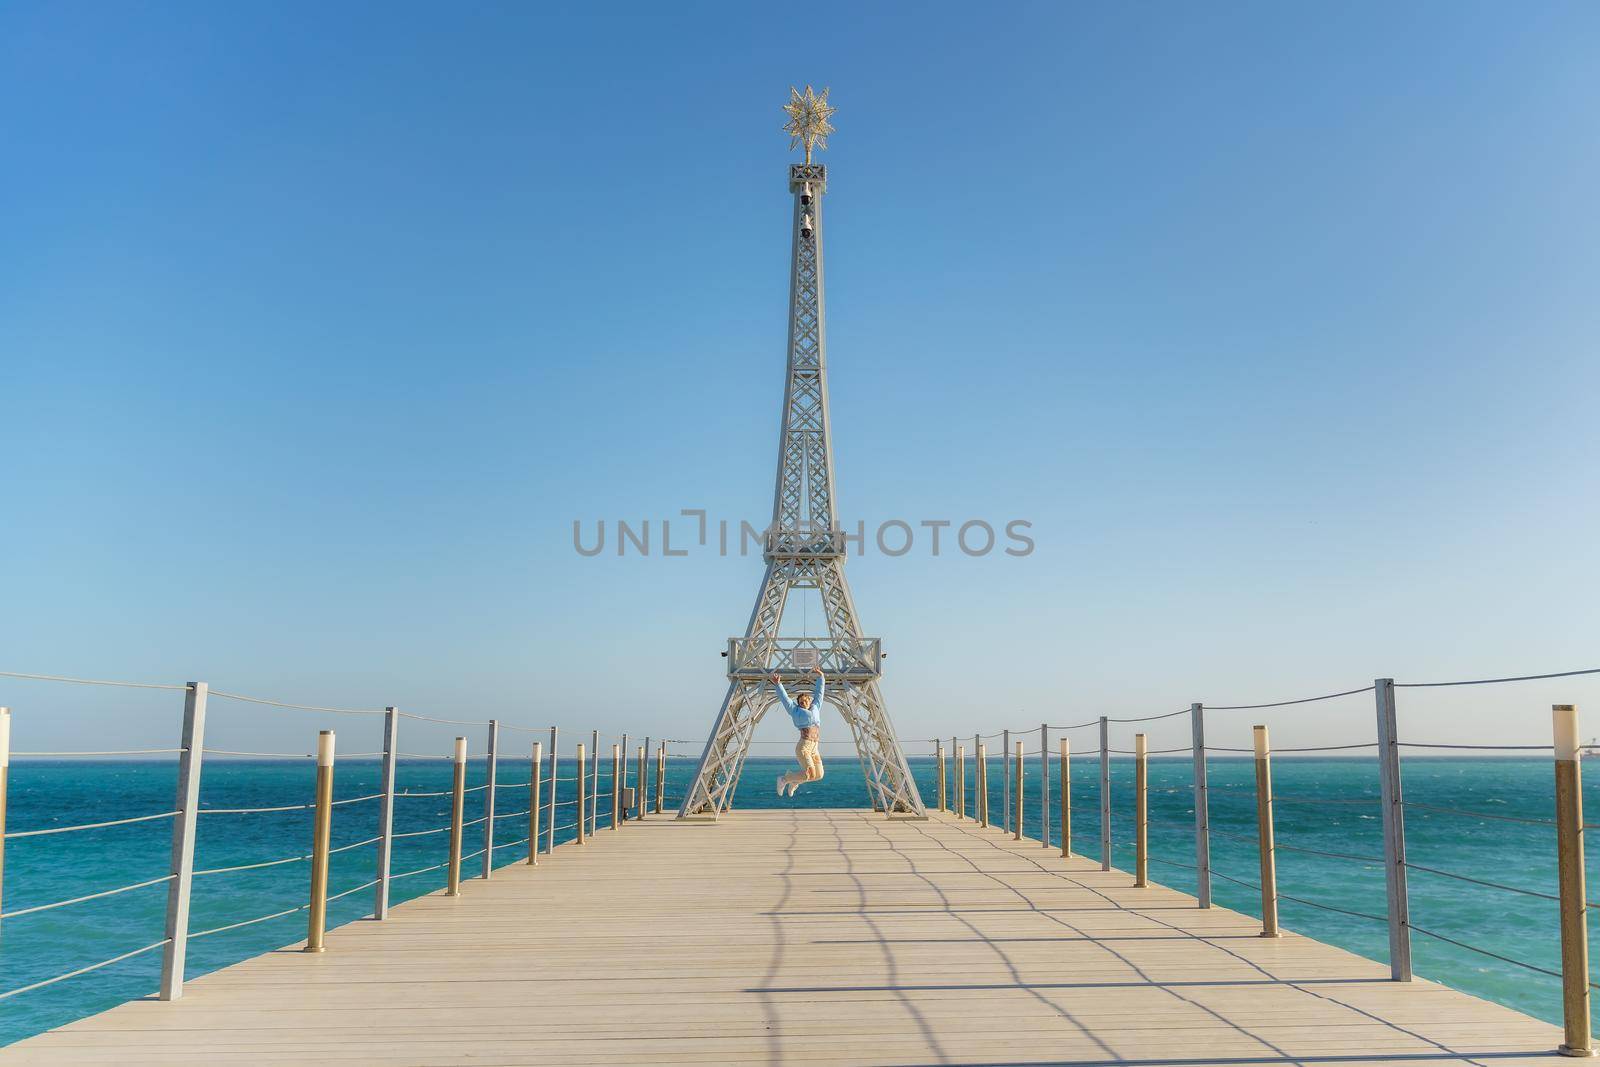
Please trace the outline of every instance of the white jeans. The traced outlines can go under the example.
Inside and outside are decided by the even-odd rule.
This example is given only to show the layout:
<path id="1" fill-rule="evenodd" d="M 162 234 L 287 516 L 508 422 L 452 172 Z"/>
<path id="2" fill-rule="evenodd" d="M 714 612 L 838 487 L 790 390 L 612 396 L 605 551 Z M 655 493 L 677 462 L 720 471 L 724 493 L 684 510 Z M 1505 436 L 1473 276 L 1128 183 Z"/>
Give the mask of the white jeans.
<path id="1" fill-rule="evenodd" d="M 819 752 L 817 740 L 802 737 L 797 743 L 795 750 L 796 759 L 800 766 L 799 771 L 785 774 L 781 779 L 786 786 L 797 786 L 803 782 L 821 780 L 824 775 L 824 768 Z"/>

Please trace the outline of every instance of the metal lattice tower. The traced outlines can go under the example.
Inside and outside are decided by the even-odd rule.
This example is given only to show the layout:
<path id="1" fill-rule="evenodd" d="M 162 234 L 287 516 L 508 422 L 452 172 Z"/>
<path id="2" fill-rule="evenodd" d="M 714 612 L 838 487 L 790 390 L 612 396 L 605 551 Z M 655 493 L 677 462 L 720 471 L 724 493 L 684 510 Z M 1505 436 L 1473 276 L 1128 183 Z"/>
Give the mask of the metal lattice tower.
<path id="1" fill-rule="evenodd" d="M 731 639 L 726 653 L 729 686 L 679 816 L 716 816 L 729 807 L 756 727 L 775 697 L 766 681 L 776 672 L 791 689 L 806 682 L 811 662 L 821 666 L 828 679 L 827 702 L 835 706 L 851 730 L 874 809 L 887 813 L 925 817 L 923 804 L 889 720 L 879 688 L 881 657 L 880 639 L 863 636 L 844 572 L 845 542 L 837 518 L 827 395 L 821 204 L 826 184 L 826 167 L 808 160 L 788 168 L 793 207 L 788 359 L 772 523 L 766 533 L 764 578 L 744 637 Z M 827 637 L 779 637 L 785 603 L 794 589 L 816 589 L 823 604 Z"/>

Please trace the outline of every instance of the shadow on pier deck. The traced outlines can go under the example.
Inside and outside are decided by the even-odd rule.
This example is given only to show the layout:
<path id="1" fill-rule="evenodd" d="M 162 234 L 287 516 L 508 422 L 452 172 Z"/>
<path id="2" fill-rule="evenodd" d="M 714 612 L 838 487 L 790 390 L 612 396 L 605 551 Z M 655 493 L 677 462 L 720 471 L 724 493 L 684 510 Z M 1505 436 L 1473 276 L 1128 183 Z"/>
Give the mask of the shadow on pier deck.
<path id="1" fill-rule="evenodd" d="M 1197 910 L 1192 898 L 1161 887 L 1133 889 L 1129 875 L 939 814 L 924 822 L 887 822 L 866 811 L 738 811 L 714 826 L 655 817 L 542 858 L 539 867 L 501 867 L 490 881 L 466 882 L 461 898 L 430 895 L 398 907 L 387 922 L 358 922 L 330 932 L 324 956 L 285 948 L 191 982 L 182 1001 L 137 1001 L 10 1047 L 11 1063 L 712 1064 L 1164 1064 L 1557 1063 L 1558 1028 L 1429 982 L 1393 983 L 1385 967 L 1291 933 L 1262 940 L 1256 920 L 1225 909 Z"/>

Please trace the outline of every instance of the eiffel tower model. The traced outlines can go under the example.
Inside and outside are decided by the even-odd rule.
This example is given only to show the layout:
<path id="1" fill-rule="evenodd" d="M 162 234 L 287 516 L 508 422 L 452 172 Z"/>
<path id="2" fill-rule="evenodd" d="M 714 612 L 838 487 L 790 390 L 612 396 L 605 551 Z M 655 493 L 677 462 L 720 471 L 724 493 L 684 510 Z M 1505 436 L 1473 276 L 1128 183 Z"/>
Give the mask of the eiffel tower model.
<path id="1" fill-rule="evenodd" d="M 826 190 L 826 166 L 812 161 L 813 148 L 825 148 L 833 108 L 808 86 L 803 94 L 793 89 L 787 107 L 791 146 L 804 145 L 805 162 L 789 166 L 788 186 L 793 200 L 787 369 L 773 514 L 764 542 L 765 575 L 743 638 L 730 639 L 726 653 L 729 686 L 678 817 L 715 817 L 730 807 L 757 724 L 777 697 L 768 681 L 774 673 L 794 692 L 810 682 L 812 666 L 820 667 L 827 678 L 827 698 L 851 729 L 872 806 L 887 815 L 925 817 L 924 806 L 887 714 L 879 687 L 882 659 L 880 638 L 864 637 L 844 572 L 845 539 L 837 517 L 828 404 L 823 283 L 823 197 Z M 784 608 L 792 590 L 815 590 L 823 606 L 827 636 L 780 637 Z"/>

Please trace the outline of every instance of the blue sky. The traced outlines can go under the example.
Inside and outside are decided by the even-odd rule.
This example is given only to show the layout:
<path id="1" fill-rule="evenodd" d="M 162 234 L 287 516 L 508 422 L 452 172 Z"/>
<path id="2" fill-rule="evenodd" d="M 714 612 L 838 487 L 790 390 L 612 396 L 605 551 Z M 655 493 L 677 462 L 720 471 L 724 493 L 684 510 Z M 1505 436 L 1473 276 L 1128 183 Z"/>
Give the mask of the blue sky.
<path id="1" fill-rule="evenodd" d="M 866 629 L 892 650 L 885 691 L 903 737 L 1304 695 L 1395 677 L 1432 680 L 1596 665 L 1597 365 L 1597 8 L 1581 4 L 856 5 L 604 7 L 553 13 L 529 4 L 10 4 L 0 11 L 0 215 L 7 241 L 0 263 L 0 669 L 211 684 L 291 700 L 702 737 L 722 693 L 720 648 L 745 622 L 761 571 L 758 559 L 577 557 L 571 522 L 672 517 L 683 507 L 760 523 L 768 516 L 782 374 L 788 213 L 780 106 L 791 83 L 832 86 L 836 115 L 827 221 L 829 340 L 840 504 L 848 519 L 1029 519 L 1038 548 L 1028 558 L 866 554 L 848 568 Z M 22 748 L 166 741 L 172 710 L 155 696 L 1 683 Z M 1490 739 L 1544 739 L 1550 701 L 1597 693 L 1584 683 L 1416 694 L 1403 726 Z M 227 741 L 303 746 L 317 722 L 234 708 L 213 729 Z M 1283 722 L 1297 739 L 1366 740 L 1372 710 L 1361 701 Z"/>

